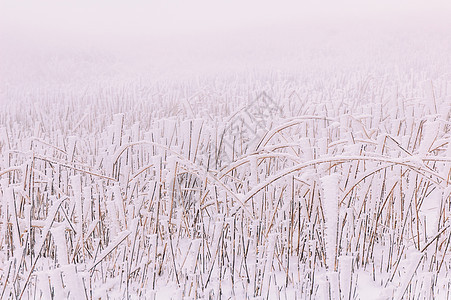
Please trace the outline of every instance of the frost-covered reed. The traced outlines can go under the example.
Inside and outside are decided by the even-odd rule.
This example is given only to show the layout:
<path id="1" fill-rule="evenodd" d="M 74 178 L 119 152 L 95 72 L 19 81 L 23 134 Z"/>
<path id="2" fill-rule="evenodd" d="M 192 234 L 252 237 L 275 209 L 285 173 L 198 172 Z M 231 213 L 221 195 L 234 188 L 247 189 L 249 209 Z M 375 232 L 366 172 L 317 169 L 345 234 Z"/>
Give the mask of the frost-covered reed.
<path id="1" fill-rule="evenodd" d="M 0 111 L 0 299 L 135 299 L 139 298 L 256 299 L 359 299 L 368 295 L 383 298 L 446 298 L 450 290 L 449 274 L 451 149 L 449 85 L 440 79 L 424 84 L 421 77 L 400 77 L 396 83 L 386 78 L 339 76 L 318 88 L 315 84 L 271 79 L 268 84 L 247 85 L 232 81 L 201 89 L 187 82 L 185 86 L 131 84 L 89 87 L 81 93 L 79 88 L 36 92 L 32 95 L 18 90 L 8 90 L 4 96 L 12 101 Z M 254 123 L 256 114 L 268 107 L 258 102 L 263 91 L 281 111 L 277 116 L 263 118 L 264 126 Z"/>

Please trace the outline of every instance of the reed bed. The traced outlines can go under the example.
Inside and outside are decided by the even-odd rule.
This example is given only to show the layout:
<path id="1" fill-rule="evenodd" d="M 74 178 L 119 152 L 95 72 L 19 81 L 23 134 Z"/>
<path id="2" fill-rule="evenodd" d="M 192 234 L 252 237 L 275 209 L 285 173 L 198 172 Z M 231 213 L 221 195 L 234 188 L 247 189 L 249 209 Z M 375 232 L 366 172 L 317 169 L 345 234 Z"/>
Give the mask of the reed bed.
<path id="1" fill-rule="evenodd" d="M 416 299 L 449 298 L 450 286 L 451 136 L 451 101 L 448 81 L 445 76 L 430 82 L 413 75 L 394 79 L 364 75 L 338 76 L 328 81 L 297 82 L 272 78 L 251 85 L 229 80 L 221 84 L 201 86 L 187 82 L 180 85 L 133 83 L 35 90 L 31 93 L 12 89 L 6 90 L 3 97 L 10 100 L 0 112 L 0 299 L 261 299 Z"/>

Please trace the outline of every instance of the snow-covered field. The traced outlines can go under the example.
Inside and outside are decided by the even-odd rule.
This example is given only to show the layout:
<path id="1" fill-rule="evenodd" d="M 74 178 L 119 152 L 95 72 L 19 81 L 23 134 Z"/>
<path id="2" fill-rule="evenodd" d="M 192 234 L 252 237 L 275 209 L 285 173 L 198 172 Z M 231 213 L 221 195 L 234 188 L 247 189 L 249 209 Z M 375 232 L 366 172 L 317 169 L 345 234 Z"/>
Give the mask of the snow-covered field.
<path id="1" fill-rule="evenodd" d="M 206 32 L 197 34 L 176 33 L 142 38 L 122 33 L 120 40 L 94 34 L 69 35 L 43 30 L 39 33 L 45 42 L 22 28 L 0 31 L 3 47 L 0 86 L 0 299 L 423 299 L 449 299 L 451 290 L 451 74 L 451 28 L 445 18 L 437 18 L 429 11 L 426 18 L 397 18 L 395 13 L 386 19 L 354 17 L 289 23 L 285 26 L 253 28 L 239 34 L 233 29 L 221 36 Z"/>

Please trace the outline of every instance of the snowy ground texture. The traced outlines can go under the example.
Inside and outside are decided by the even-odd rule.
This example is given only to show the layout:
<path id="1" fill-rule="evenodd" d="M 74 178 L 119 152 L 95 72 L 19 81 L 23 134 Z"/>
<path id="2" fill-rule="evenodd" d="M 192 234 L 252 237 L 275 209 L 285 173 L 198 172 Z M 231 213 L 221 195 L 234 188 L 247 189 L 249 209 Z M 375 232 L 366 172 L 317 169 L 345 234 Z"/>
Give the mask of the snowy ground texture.
<path id="1" fill-rule="evenodd" d="M 54 52 L 43 50 L 38 54 L 9 54 L 13 63 L 2 70 L 10 77 L 1 84 L 0 135 L 0 299 L 399 299 L 449 299 L 451 290 L 451 78 L 449 74 L 451 46 L 447 30 L 415 31 L 401 27 L 392 35 L 355 28 L 351 36 L 332 30 L 323 36 L 315 35 L 306 44 L 304 38 L 271 48 L 258 58 L 248 52 L 249 44 L 235 51 L 236 63 L 221 67 L 221 73 L 207 67 L 194 76 L 189 72 L 197 61 L 230 61 L 217 53 L 206 57 L 200 49 L 195 58 L 181 59 L 184 70 L 175 69 L 157 78 L 133 65 L 140 73 L 134 77 L 110 61 L 102 61 L 85 48 L 78 56 L 66 49 L 57 59 Z M 210 47 L 195 40 L 184 49 Z M 14 62 L 29 58 L 26 68 Z M 251 68 L 240 69 L 241 62 L 251 63 Z M 117 71 L 128 76 L 110 76 Z"/>

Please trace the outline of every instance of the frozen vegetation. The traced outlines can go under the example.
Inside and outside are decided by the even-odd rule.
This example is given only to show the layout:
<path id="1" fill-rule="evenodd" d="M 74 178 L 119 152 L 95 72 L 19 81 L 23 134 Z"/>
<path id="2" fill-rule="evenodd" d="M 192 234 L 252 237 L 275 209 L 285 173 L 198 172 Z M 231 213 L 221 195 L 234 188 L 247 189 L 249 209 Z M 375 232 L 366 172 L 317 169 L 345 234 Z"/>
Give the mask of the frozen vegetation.
<path id="1" fill-rule="evenodd" d="M 397 299 L 448 299 L 451 291 L 451 89 L 449 32 L 426 29 L 418 32 L 401 27 L 388 36 L 382 31 L 352 30 L 352 37 L 335 30 L 295 42 L 283 36 L 284 44 L 256 57 L 243 50 L 241 58 L 215 71 L 212 61 L 223 63 L 230 59 L 203 49 L 181 62 L 183 71 L 175 67 L 158 77 L 146 71 L 148 64 L 138 66 L 145 50 L 132 66 L 137 75 L 86 50 L 76 57 L 68 50 L 58 57 L 52 52 L 31 56 L 9 52 L 12 63 L 3 69 L 10 81 L 2 80 L 0 119 L 0 299 Z M 194 76 L 188 71 L 205 59 L 207 66 Z M 29 58 L 27 72 L 15 62 L 25 57 Z M 184 48 L 214 47 L 193 41 Z M 165 58 L 161 58 L 159 70 L 164 70 Z M 128 76 L 110 76 L 117 71 Z M 228 49 L 233 55 L 242 50 Z"/>

